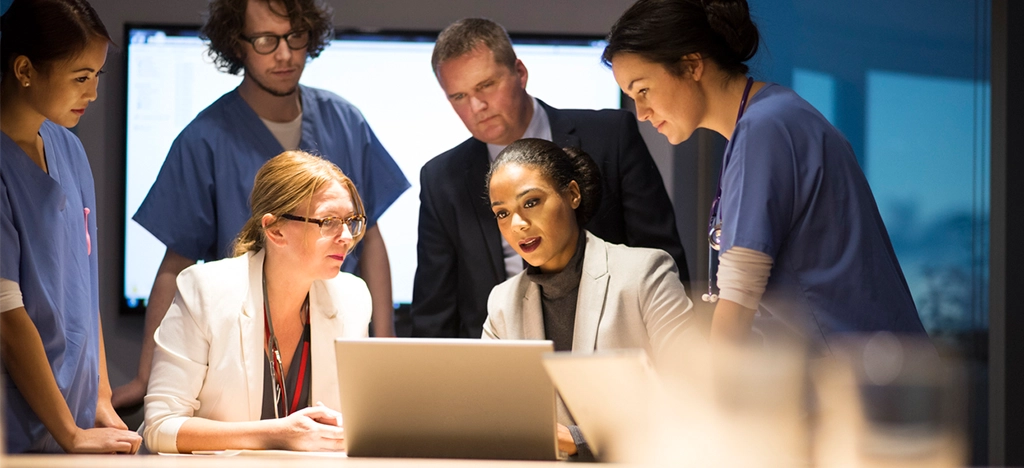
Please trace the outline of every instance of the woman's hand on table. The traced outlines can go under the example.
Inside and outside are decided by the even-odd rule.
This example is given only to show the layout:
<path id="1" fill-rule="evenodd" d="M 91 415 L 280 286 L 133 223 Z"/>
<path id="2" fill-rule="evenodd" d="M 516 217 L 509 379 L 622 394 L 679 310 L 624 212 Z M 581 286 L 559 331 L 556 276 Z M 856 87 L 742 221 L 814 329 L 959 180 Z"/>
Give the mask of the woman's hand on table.
<path id="1" fill-rule="evenodd" d="M 341 451 L 345 450 L 344 430 L 341 426 L 341 413 L 318 404 L 298 411 L 286 417 L 279 420 L 281 424 L 280 443 L 286 450 L 305 451 Z"/>
<path id="2" fill-rule="evenodd" d="M 571 456 L 577 454 L 577 448 L 571 433 L 567 427 L 561 424 L 557 424 L 557 433 L 558 449 L 563 452 Z"/>
<path id="3" fill-rule="evenodd" d="M 138 433 L 122 429 L 108 428 L 95 428 L 91 429 L 79 429 L 73 432 L 69 441 L 60 445 L 69 453 L 94 454 L 103 454 L 118 453 L 133 454 L 137 452 L 142 441 L 142 437 Z"/>

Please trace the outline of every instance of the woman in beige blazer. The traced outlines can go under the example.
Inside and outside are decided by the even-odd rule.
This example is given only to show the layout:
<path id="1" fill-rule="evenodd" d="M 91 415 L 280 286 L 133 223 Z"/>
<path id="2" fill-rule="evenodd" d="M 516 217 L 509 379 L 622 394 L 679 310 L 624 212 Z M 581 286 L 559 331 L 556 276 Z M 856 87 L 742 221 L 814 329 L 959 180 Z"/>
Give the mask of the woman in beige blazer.
<path id="1" fill-rule="evenodd" d="M 488 298 L 488 317 L 484 324 L 483 339 L 551 339 L 556 350 L 586 353 L 602 350 L 632 348 L 643 349 L 656 360 L 661 353 L 671 348 L 693 324 L 692 305 L 679 278 L 674 260 L 666 252 L 607 243 L 581 228 L 594 213 L 601 198 L 601 179 L 595 164 L 587 154 L 570 148 L 563 149 L 546 140 L 524 139 L 510 144 L 497 157 L 488 176 L 488 188 L 492 209 L 503 237 L 529 265 L 525 271 L 495 287 Z M 586 448 L 563 404 L 559 403 L 559 434 L 560 448 L 570 454 Z"/>
<path id="2" fill-rule="evenodd" d="M 178 291 L 169 310 L 155 334 L 156 348 L 145 407 L 144 439 L 151 452 L 189 452 L 200 450 L 244 449 L 343 450 L 343 439 L 333 338 L 367 336 L 372 301 L 363 281 L 339 271 L 343 260 L 365 232 L 364 208 L 352 182 L 331 162 L 305 153 L 290 150 L 268 161 L 257 173 L 251 198 L 252 214 L 235 243 L 237 257 L 192 266 L 177 276 Z"/>

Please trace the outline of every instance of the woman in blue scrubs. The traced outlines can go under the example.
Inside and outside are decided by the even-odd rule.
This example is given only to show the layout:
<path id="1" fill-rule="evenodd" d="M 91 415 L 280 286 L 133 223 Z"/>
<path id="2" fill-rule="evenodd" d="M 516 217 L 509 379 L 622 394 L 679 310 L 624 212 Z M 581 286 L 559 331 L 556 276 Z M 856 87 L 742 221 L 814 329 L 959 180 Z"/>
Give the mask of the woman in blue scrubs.
<path id="1" fill-rule="evenodd" d="M 917 311 L 867 182 L 847 139 L 817 111 L 792 91 L 776 84 L 749 79 L 746 62 L 756 54 L 760 38 L 744 0 L 640 0 L 624 13 L 611 30 L 604 56 L 622 90 L 636 102 L 638 120 L 648 120 L 675 145 L 685 140 L 699 127 L 713 130 L 728 138 L 718 192 L 708 228 L 712 247 L 719 250 L 718 295 L 709 289 L 704 299 L 717 303 L 712 321 L 711 340 L 742 341 L 748 338 L 755 313 L 760 309 L 788 324 L 819 350 L 827 351 L 831 338 L 837 333 L 881 331 L 925 335 Z"/>
<path id="2" fill-rule="evenodd" d="M 111 406 L 98 304 L 95 198 L 92 174 L 80 141 L 64 127 L 75 127 L 90 102 L 96 99 L 97 79 L 105 60 L 110 37 L 92 7 L 83 0 L 16 0 L 2 18 L 0 101 L 4 102 L 0 112 L 0 268 L 0 354 L 3 364 L 3 422 L 7 452 L 135 453 L 142 437 L 128 430 Z"/>

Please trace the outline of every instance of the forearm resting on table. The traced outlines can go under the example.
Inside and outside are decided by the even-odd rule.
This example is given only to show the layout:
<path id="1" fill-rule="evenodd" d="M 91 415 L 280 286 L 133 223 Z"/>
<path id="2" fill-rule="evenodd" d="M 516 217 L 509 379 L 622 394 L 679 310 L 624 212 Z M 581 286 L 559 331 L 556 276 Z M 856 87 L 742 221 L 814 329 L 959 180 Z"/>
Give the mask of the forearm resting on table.
<path id="1" fill-rule="evenodd" d="M 240 449 L 277 449 L 285 447 L 274 443 L 278 420 L 269 420 L 238 422 L 226 422 L 194 417 L 185 421 L 178 430 L 176 439 L 177 451 L 181 453 L 190 453 L 194 451 L 209 450 Z"/>
<path id="2" fill-rule="evenodd" d="M 54 377 L 38 331 L 23 307 L 0 313 L 0 355 L 11 379 L 30 407 L 61 447 L 68 450 L 74 433 L 78 428 Z"/>
<path id="3" fill-rule="evenodd" d="M 183 453 L 188 453 L 201 450 L 248 449 L 282 449 L 298 451 L 340 451 L 344 449 L 344 430 L 341 426 L 341 415 L 336 411 L 328 408 L 319 403 L 315 405 L 298 411 L 284 418 L 245 422 L 224 422 L 195 417 L 186 419 L 174 434 L 176 450 Z"/>
<path id="4" fill-rule="evenodd" d="M 387 251 L 379 229 L 379 223 L 368 229 L 362 241 L 364 243 L 362 255 L 360 259 L 360 272 L 371 294 L 372 306 L 372 316 L 371 320 L 375 337 L 394 337 L 394 305 L 393 301 L 390 266 Z"/>

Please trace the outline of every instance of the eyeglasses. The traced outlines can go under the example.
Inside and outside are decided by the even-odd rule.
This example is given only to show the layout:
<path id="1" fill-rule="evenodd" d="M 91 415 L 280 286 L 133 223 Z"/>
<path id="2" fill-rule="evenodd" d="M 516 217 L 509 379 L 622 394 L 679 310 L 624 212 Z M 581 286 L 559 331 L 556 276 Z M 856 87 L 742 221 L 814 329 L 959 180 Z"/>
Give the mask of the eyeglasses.
<path id="1" fill-rule="evenodd" d="M 255 52 L 262 55 L 270 54 L 277 50 L 281 40 L 283 39 L 291 50 L 299 50 L 306 47 L 309 43 L 310 39 L 310 33 L 306 30 L 290 32 L 284 35 L 278 35 L 268 34 L 251 37 L 241 36 L 242 39 L 251 43 Z"/>
<path id="2" fill-rule="evenodd" d="M 347 218 L 330 217 L 324 218 L 314 218 L 304 217 L 288 214 L 282 214 L 281 217 L 289 220 L 306 222 L 316 224 L 320 227 L 320 233 L 322 237 L 333 237 L 342 234 L 344 225 L 348 227 L 352 237 L 357 237 L 362 234 L 366 221 L 365 216 L 360 214 L 354 215 Z"/>

